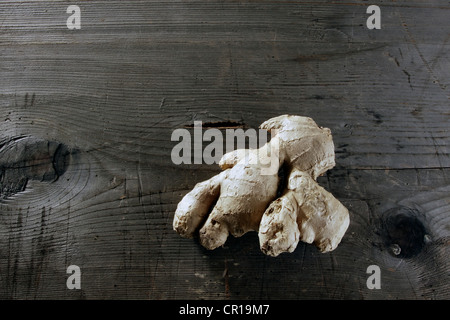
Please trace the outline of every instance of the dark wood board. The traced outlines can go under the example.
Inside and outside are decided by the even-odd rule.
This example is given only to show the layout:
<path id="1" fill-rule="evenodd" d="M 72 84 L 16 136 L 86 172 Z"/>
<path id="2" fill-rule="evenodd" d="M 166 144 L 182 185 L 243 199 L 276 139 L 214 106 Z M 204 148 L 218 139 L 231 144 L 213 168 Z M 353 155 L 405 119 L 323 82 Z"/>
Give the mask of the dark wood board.
<path id="1" fill-rule="evenodd" d="M 450 5 L 448 1 L 271 1 L 133 1 L 4 1 L 0 2 L 0 299 L 414 299 L 450 299 L 450 158 L 449 154 L 450 38 Z M 183 239 L 171 229 L 176 204 L 197 183 L 219 173 L 218 165 L 194 164 L 175 165 L 169 156 L 176 143 L 170 140 L 173 130 L 190 126 L 197 120 L 213 126 L 219 122 L 231 127 L 256 128 L 262 121 L 281 114 L 294 114 L 312 117 L 318 124 L 332 129 L 337 165 L 317 181 L 336 196 L 351 212 L 351 225 L 337 250 L 323 255 L 313 246 L 301 242 L 295 252 L 274 258 L 261 254 L 256 233 L 249 233 L 240 238 L 230 238 L 224 247 L 209 252 L 195 240 Z M 366 9 L 371 3 L 381 6 L 381 30 L 368 30 Z M 68 30 L 66 8 L 73 3 L 81 8 L 81 30 Z M 81 270 L 81 289 L 67 289 L 68 265 L 78 265 Z M 381 289 L 369 289 L 366 284 L 369 265 L 381 267 Z M 404 247 L 396 256 L 392 243 L 392 229 Z M 392 217 L 405 218 L 399 224 Z"/>

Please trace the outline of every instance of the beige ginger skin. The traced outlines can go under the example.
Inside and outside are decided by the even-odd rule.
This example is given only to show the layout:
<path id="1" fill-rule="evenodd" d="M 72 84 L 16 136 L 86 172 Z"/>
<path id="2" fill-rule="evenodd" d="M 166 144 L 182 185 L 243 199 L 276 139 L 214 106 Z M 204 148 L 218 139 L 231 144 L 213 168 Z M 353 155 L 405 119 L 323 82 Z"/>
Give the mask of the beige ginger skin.
<path id="1" fill-rule="evenodd" d="M 335 166 L 334 146 L 330 130 L 318 126 L 311 118 L 291 115 L 283 115 L 267 120 L 259 128 L 271 131 L 273 138 L 260 149 L 238 150 L 225 154 L 219 163 L 223 171 L 210 179 L 199 183 L 180 201 L 175 212 L 173 227 L 182 237 L 191 238 L 198 234 L 202 245 L 208 249 L 214 249 L 224 244 L 230 234 L 238 237 L 250 231 L 258 231 L 260 247 L 265 254 L 276 256 L 284 252 L 293 252 L 300 240 L 307 243 L 314 243 L 321 252 L 333 251 L 339 244 L 349 225 L 349 212 L 335 197 L 316 182 L 316 178 Z M 284 165 L 288 173 L 286 187 L 281 197 L 276 198 L 280 180 L 277 171 Z M 276 157 L 277 170 L 267 170 L 267 156 Z"/>

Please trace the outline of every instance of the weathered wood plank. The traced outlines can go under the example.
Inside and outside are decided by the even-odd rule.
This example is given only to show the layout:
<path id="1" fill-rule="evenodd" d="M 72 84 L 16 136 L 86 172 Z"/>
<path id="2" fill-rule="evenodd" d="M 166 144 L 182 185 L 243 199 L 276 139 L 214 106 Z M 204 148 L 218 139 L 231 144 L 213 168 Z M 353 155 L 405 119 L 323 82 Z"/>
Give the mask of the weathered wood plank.
<path id="1" fill-rule="evenodd" d="M 450 298 L 449 223 L 449 91 L 450 7 L 447 1 L 415 1 L 378 2 L 382 10 L 382 30 L 367 30 L 366 1 L 228 2 L 79 1 L 82 12 L 82 30 L 71 31 L 65 27 L 67 2 L 37 1 L 3 1 L 0 5 L 0 260 L 0 298 L 27 299 L 67 298 L 208 299 L 446 299 Z M 170 159 L 172 131 L 200 120 L 205 123 L 226 122 L 255 128 L 265 119 L 286 113 L 310 116 L 332 130 L 336 149 L 337 167 L 318 180 L 351 210 L 351 226 L 337 251 L 321 255 L 314 247 L 301 243 L 295 252 L 275 259 L 260 254 L 256 233 L 229 240 L 224 248 L 206 252 L 197 242 L 180 238 L 171 228 L 174 209 L 181 197 L 197 183 L 218 172 L 216 165 L 174 165 Z M 424 230 L 422 243 L 414 237 L 399 256 L 392 253 L 393 230 L 402 236 L 408 230 Z M 82 290 L 68 290 L 66 268 L 72 264 L 82 267 Z M 381 267 L 382 290 L 368 290 L 366 268 L 373 263 Z M 407 228 L 399 227 L 388 218 L 408 211 Z"/>

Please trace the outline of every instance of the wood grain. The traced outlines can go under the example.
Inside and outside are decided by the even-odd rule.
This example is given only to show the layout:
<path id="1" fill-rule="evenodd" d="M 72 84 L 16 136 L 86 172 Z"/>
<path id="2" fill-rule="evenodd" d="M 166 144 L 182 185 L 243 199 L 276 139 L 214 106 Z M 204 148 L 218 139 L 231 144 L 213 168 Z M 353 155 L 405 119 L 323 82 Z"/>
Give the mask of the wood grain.
<path id="1" fill-rule="evenodd" d="M 382 12 L 382 30 L 367 30 L 366 1 L 257 1 L 81 1 L 81 30 L 67 30 L 66 23 L 68 2 L 40 1 L 1 1 L 0 6 L 0 287 L 0 299 L 394 299 L 446 299 L 450 298 L 449 223 L 449 133 L 450 29 L 448 0 L 379 2 Z M 313 247 L 302 243 L 293 254 L 284 254 L 275 259 L 261 254 L 255 232 L 229 241 L 224 248 L 208 252 L 195 241 L 182 239 L 171 229 L 173 214 L 179 199 L 197 183 L 220 171 L 216 165 L 174 165 L 171 161 L 171 132 L 200 120 L 206 123 L 238 123 L 252 129 L 268 118 L 287 113 L 309 116 L 333 131 L 337 166 L 318 181 L 349 207 L 352 224 L 337 251 L 323 255 Z M 386 238 L 387 214 L 403 208 L 414 209 L 428 237 L 422 248 L 407 259 L 394 255 Z M 81 291 L 66 289 L 67 268 L 71 263 L 80 266 L 82 273 Z M 366 286 L 368 265 L 380 265 L 382 276 L 382 289 L 370 291 Z"/>

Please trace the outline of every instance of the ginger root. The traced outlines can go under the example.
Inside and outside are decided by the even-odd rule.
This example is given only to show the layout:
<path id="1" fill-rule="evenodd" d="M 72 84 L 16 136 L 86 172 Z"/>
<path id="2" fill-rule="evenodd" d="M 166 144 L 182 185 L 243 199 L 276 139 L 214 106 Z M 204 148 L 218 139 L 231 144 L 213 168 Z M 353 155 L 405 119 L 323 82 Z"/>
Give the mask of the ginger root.
<path id="1" fill-rule="evenodd" d="M 300 240 L 309 243 L 313 243 L 323 252 L 334 250 L 340 242 L 349 225 L 349 212 L 333 195 L 322 188 L 316 181 L 317 177 L 334 167 L 334 146 L 330 130 L 318 126 L 311 118 L 291 115 L 283 115 L 265 121 L 259 128 L 271 131 L 274 135 L 271 140 L 259 149 L 239 149 L 224 155 L 218 165 L 224 170 L 210 179 L 199 183 L 180 201 L 175 212 L 173 227 L 182 237 L 191 238 L 198 234 L 202 245 L 208 249 L 214 249 L 224 244 L 229 234 L 238 237 L 250 231 L 258 231 L 261 249 L 265 254 L 276 256 L 283 252 L 293 252 Z M 288 173 L 286 188 L 281 197 L 275 199 L 280 182 L 278 171 L 283 165 Z M 276 158 L 276 170 L 267 171 L 267 161 L 263 161 L 269 155 Z"/>

